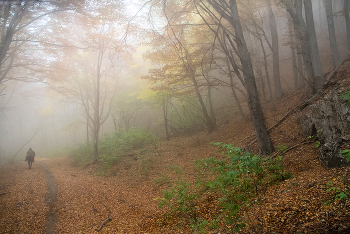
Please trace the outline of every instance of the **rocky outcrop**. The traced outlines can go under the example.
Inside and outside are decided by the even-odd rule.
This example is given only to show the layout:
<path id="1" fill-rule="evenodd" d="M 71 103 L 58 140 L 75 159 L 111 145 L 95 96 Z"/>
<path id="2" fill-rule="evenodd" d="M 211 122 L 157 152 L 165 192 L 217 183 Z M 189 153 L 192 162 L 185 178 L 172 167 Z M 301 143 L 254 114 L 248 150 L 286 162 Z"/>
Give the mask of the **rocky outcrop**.
<path id="1" fill-rule="evenodd" d="M 340 97 L 343 91 L 339 90 L 331 90 L 321 99 L 306 107 L 300 114 L 297 119 L 304 135 L 313 139 L 319 144 L 319 158 L 323 165 L 329 168 L 340 167 L 348 165 L 346 158 L 342 156 L 340 152 L 342 148 L 347 147 L 350 143 L 350 105 L 347 104 L 345 99 Z"/>

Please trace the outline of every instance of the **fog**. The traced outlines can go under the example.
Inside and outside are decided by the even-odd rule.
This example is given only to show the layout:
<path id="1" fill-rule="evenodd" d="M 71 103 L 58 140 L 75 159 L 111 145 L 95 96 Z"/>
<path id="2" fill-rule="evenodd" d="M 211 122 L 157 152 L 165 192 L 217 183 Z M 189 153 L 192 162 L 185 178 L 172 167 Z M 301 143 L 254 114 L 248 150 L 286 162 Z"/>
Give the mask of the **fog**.
<path id="1" fill-rule="evenodd" d="M 52 1 L 31 3 L 26 9 L 24 1 L 18 5 L 8 2 L 10 16 L 6 16 L 6 4 L 1 7 L 3 28 L 1 32 L 3 37 L 6 28 L 17 7 L 23 9 L 23 18 L 20 19 L 7 51 L 1 51 L 7 55 L 1 62 L 0 99 L 0 162 L 10 159 L 24 160 L 26 152 L 30 147 L 36 151 L 38 157 L 46 157 L 60 149 L 67 149 L 66 154 L 73 148 L 93 139 L 94 110 L 96 110 L 96 96 L 98 95 L 100 121 L 101 125 L 98 131 L 99 139 L 114 132 L 133 127 L 145 128 L 162 138 L 184 134 L 192 134 L 206 129 L 205 121 L 194 88 L 198 86 L 208 112 L 213 108 L 217 126 L 234 118 L 241 118 L 228 75 L 232 71 L 225 62 L 223 53 L 217 41 L 198 15 L 194 14 L 196 8 L 191 5 L 188 12 L 184 3 L 168 2 L 165 17 L 162 1 L 70 1 Z M 263 108 L 270 108 L 270 99 L 268 95 L 262 50 L 258 40 L 246 28 L 253 29 L 248 20 L 250 10 L 255 15 L 261 15 L 261 27 L 265 30 L 268 40 L 272 40 L 265 1 L 252 1 L 252 8 L 244 1 L 238 1 L 238 7 L 244 27 L 244 35 L 253 65 L 260 98 Z M 272 5 L 276 20 L 278 36 L 280 75 L 283 92 L 286 94 L 295 91 L 293 84 L 293 69 L 288 29 L 287 11 L 280 5 Z M 318 47 L 324 74 L 333 70 L 325 9 L 322 1 L 312 0 Z M 349 53 L 343 7 L 343 1 L 333 0 L 333 13 L 338 49 L 341 60 L 347 58 Z M 248 104 L 245 98 L 247 91 L 235 73 L 233 84 L 244 113 L 249 116 Z M 186 69 L 182 70 L 188 63 L 188 55 L 184 48 L 192 51 L 192 65 L 198 84 L 194 86 Z M 272 53 L 266 41 L 264 41 L 268 61 L 267 65 L 273 92 L 274 92 L 272 60 Z M 169 133 L 164 129 L 164 91 L 172 96 L 167 96 L 168 109 Z M 157 69 L 161 70 L 164 74 L 154 73 Z M 265 98 L 261 86 L 265 85 Z M 7 42 L 1 41 L 3 48 Z M 209 46 L 210 42 L 218 47 Z M 184 107 L 182 113 L 179 107 Z M 201 26 L 187 26 L 197 24 Z M 231 26 L 226 27 L 233 31 Z"/>

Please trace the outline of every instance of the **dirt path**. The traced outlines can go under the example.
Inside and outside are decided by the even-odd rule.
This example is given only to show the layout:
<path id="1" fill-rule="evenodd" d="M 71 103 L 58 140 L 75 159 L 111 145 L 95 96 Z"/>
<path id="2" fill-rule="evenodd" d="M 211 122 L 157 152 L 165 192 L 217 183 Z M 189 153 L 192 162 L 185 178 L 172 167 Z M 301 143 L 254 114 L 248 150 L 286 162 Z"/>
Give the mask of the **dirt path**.
<path id="1" fill-rule="evenodd" d="M 47 167 L 55 178 L 57 186 L 57 200 L 52 208 L 57 214 L 56 233 L 97 233 L 97 229 L 101 227 L 100 233 L 139 233 L 144 229 L 145 219 L 151 218 L 157 210 L 157 202 L 153 199 L 161 196 L 159 192 L 152 189 L 152 181 L 143 181 L 135 186 L 131 183 L 135 178 L 126 179 L 128 178 L 110 177 L 102 177 L 90 174 L 86 171 L 75 168 L 70 166 L 66 159 L 48 160 Z M 112 218 L 108 222 L 104 222 L 110 217 Z M 101 228 L 102 222 L 104 224 Z"/>
<path id="2" fill-rule="evenodd" d="M 87 173 L 79 168 L 72 168 L 65 159 L 43 159 L 37 158 L 30 171 L 25 161 L 19 161 L 9 164 L 0 164 L 0 233 L 82 233 L 97 233 L 97 229 L 101 228 L 100 233 L 139 233 L 148 228 L 146 223 L 158 215 L 157 203 L 154 199 L 161 196 L 160 190 L 155 190 L 152 185 L 153 180 L 145 180 L 139 181 L 137 175 L 130 174 L 130 177 L 101 177 Z M 111 219 L 105 222 L 110 216 Z"/>
<path id="3" fill-rule="evenodd" d="M 42 165 L 44 169 L 45 175 L 47 181 L 47 185 L 48 193 L 45 199 L 46 204 L 49 209 L 46 213 L 46 215 L 47 221 L 45 226 L 46 232 L 47 234 L 51 234 L 56 233 L 55 229 L 56 219 L 57 221 L 57 216 L 54 210 L 54 205 L 57 200 L 57 186 L 55 182 L 55 179 L 51 172 L 48 168 L 46 162 L 42 161 L 41 160 L 41 165 Z"/>
<path id="4" fill-rule="evenodd" d="M 44 170 L 41 164 L 36 160 L 31 170 L 28 169 L 28 165 L 23 160 L 0 165 L 0 227 L 1 233 L 45 233 L 46 213 L 48 209 L 45 202 L 45 198 L 47 194 L 47 185 Z"/>

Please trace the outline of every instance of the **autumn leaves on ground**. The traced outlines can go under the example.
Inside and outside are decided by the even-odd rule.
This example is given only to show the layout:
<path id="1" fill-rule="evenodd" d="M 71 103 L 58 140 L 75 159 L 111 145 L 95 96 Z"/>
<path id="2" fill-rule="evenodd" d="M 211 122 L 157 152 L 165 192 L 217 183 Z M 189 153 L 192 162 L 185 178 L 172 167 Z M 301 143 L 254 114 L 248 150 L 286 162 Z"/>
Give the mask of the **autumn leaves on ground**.
<path id="1" fill-rule="evenodd" d="M 101 168 L 96 164 L 83 164 L 83 166 L 73 166 L 70 158 L 46 159 L 44 155 L 40 155 L 40 149 L 36 149 L 37 155 L 31 171 L 24 160 L 1 164 L 0 179 L 0 233 L 174 233 L 196 233 L 182 217 L 168 215 L 168 219 L 163 218 L 167 208 L 159 209 L 157 205 L 163 196 L 162 191 L 169 189 L 177 176 L 168 166 L 177 165 L 184 168 L 183 176 L 191 183 L 195 181 L 198 175 L 193 166 L 193 162 L 197 159 L 212 157 L 220 158 L 217 147 L 211 146 L 210 142 L 232 143 L 239 147 L 247 147 L 254 139 L 252 122 L 244 122 L 239 119 L 234 119 L 221 125 L 212 134 L 202 133 L 185 137 L 176 137 L 157 146 L 150 146 L 146 149 L 131 152 L 126 155 L 103 176 L 99 175 Z M 300 133 L 295 115 L 292 114 L 270 131 L 271 137 L 275 146 L 287 146 L 287 150 L 280 153 L 285 171 L 291 173 L 292 177 L 282 182 L 273 184 L 265 190 L 258 203 L 254 199 L 250 202 L 251 208 L 243 217 L 249 221 L 246 228 L 240 231 L 244 233 L 346 233 L 350 226 L 349 204 L 346 199 L 335 200 L 333 195 L 349 186 L 349 168 L 327 169 L 319 163 L 316 145 Z M 268 128 L 275 125 L 287 113 L 303 101 L 306 97 L 300 92 L 286 95 L 273 110 L 265 107 L 265 115 Z M 214 196 L 208 196 L 196 206 L 201 217 L 210 220 L 220 213 L 218 198 Z M 220 233 L 227 233 L 230 227 L 222 225 Z M 255 142 L 250 147 L 250 151 L 256 151 L 257 147 Z M 207 233 L 219 233 L 217 230 L 208 228 Z"/>

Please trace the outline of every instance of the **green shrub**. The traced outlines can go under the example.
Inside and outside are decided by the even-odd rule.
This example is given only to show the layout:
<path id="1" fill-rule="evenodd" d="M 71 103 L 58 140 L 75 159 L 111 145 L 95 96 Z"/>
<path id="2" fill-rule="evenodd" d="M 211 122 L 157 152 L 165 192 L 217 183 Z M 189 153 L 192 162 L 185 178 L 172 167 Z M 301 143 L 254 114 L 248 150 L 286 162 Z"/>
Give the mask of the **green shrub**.
<path id="1" fill-rule="evenodd" d="M 90 143 L 87 143 L 79 145 L 70 152 L 70 156 L 72 159 L 72 165 L 75 166 L 81 163 L 87 163 L 92 161 L 93 159 L 93 151 L 94 153 L 93 145 Z"/>
<path id="2" fill-rule="evenodd" d="M 350 104 L 350 91 L 346 91 L 348 92 L 343 93 L 343 95 L 339 96 L 341 98 L 346 100 L 347 101 L 346 104 Z"/>
<path id="3" fill-rule="evenodd" d="M 345 149 L 340 152 L 342 156 L 346 157 L 347 162 L 350 162 L 350 150 L 349 149 Z"/>
<path id="4" fill-rule="evenodd" d="M 69 147 L 62 147 L 58 148 L 49 148 L 45 149 L 43 153 L 41 154 L 46 158 L 56 158 L 67 157 L 72 149 Z"/>
<path id="5" fill-rule="evenodd" d="M 99 174 L 103 174 L 120 159 L 120 157 L 130 151 L 139 149 L 143 148 L 148 145 L 152 144 L 156 144 L 160 141 L 154 134 L 149 131 L 145 129 L 132 128 L 127 131 L 117 131 L 111 134 L 106 134 L 104 138 L 99 140 L 98 148 L 99 154 L 99 160 L 101 164 Z M 85 143 L 72 150 L 70 154 L 73 159 L 73 164 L 77 165 L 80 163 L 84 163 L 91 162 L 93 159 L 94 149 L 92 143 Z"/>
<path id="6" fill-rule="evenodd" d="M 281 165 L 281 161 L 282 157 L 274 158 L 269 157 L 263 158 L 247 152 L 231 144 L 214 143 L 213 146 L 220 146 L 219 152 L 225 154 L 225 159 L 217 159 L 213 157 L 204 159 L 199 159 L 194 163 L 200 175 L 197 182 L 194 186 L 181 177 L 183 171 L 178 167 L 172 167 L 179 175 L 178 179 L 170 189 L 163 191 L 163 198 L 159 200 L 159 207 L 167 205 L 170 213 L 180 213 L 182 217 L 186 217 L 190 219 L 192 228 L 196 229 L 200 232 L 204 232 L 207 229 L 219 228 L 218 224 L 225 225 L 236 231 L 245 226 L 247 221 L 243 218 L 245 209 L 249 206 L 249 201 L 255 197 L 260 197 L 263 190 L 269 185 L 290 178 L 290 174 L 284 171 Z M 197 217 L 195 210 L 195 206 L 202 197 L 208 193 L 213 194 L 218 198 L 220 209 L 220 213 L 214 220 L 208 221 L 204 220 L 203 217 Z"/>
<path id="7" fill-rule="evenodd" d="M 194 207 L 195 201 L 199 198 L 193 190 L 193 188 L 190 183 L 188 183 L 186 179 L 180 177 L 183 175 L 183 169 L 175 165 L 171 165 L 170 168 L 178 175 L 178 179 L 170 189 L 163 191 L 163 198 L 159 199 L 158 207 L 161 208 L 165 206 L 169 207 L 170 213 L 175 213 L 179 216 L 186 220 L 192 220 L 195 216 L 195 205 Z"/>
<path id="8" fill-rule="evenodd" d="M 333 193 L 333 195 L 332 199 L 328 200 L 327 199 L 324 203 L 325 205 L 329 205 L 333 203 L 335 201 L 344 201 L 344 203 L 347 203 L 349 199 L 350 193 L 350 187 L 349 183 L 342 191 L 339 187 L 333 186 L 332 185 L 332 181 L 329 181 L 326 186 L 327 186 L 328 189 L 325 191 L 328 193 Z"/>
<path id="9" fill-rule="evenodd" d="M 166 175 L 163 176 L 159 178 L 155 178 L 154 180 L 154 184 L 159 186 L 166 185 L 170 184 L 171 182 L 168 176 Z"/>

